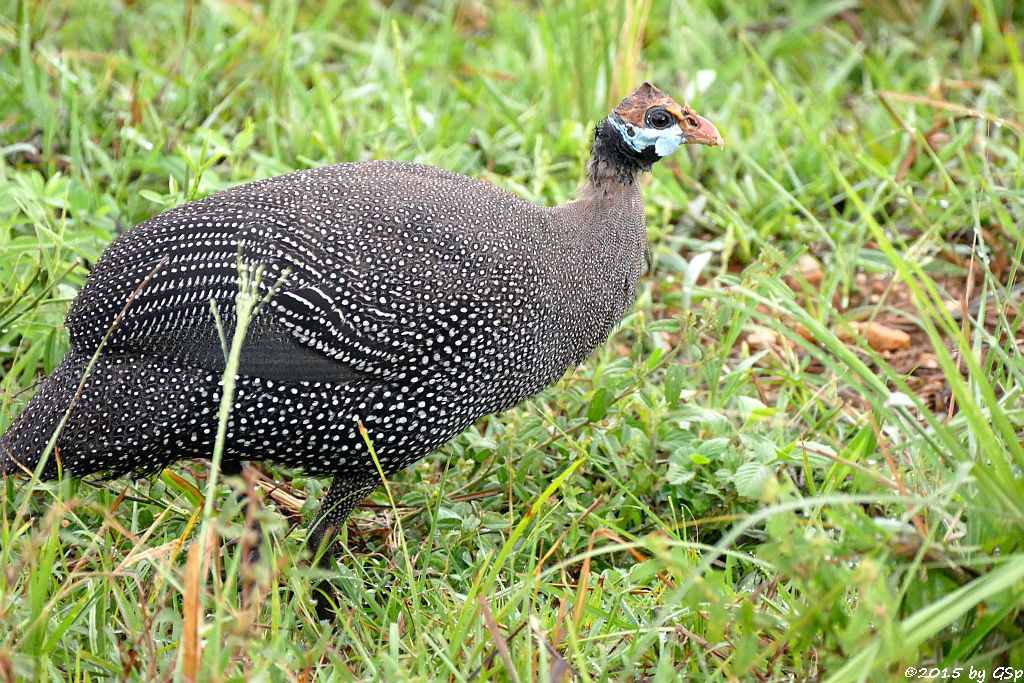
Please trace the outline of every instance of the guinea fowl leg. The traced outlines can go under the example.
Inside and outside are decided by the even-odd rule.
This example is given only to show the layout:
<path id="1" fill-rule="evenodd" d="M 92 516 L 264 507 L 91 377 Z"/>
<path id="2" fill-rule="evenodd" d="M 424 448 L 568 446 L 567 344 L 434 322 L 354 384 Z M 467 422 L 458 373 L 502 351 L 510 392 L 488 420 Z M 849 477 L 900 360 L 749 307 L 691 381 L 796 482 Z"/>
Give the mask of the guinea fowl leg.
<path id="1" fill-rule="evenodd" d="M 331 543 L 342 528 L 348 516 L 356 506 L 379 485 L 374 481 L 361 480 L 355 481 L 345 480 L 339 476 L 334 479 L 307 534 L 307 547 L 313 559 L 319 557 L 317 563 L 320 568 L 329 568 L 331 564 Z M 319 620 L 332 621 L 339 601 L 337 593 L 326 579 L 319 583 L 313 590 L 316 613 Z"/>
<path id="2" fill-rule="evenodd" d="M 243 536 L 239 541 L 244 547 L 249 546 L 249 551 L 243 558 L 243 563 L 254 564 L 259 560 L 261 543 L 263 538 L 262 527 L 258 519 L 253 519 L 247 531 L 251 530 L 255 532 L 254 540 L 250 543 L 245 537 L 243 531 Z M 246 485 L 237 495 L 238 500 L 247 502 L 246 510 L 248 511 L 248 505 L 255 501 L 250 498 L 249 482 L 243 473 L 244 467 L 240 461 L 228 461 L 221 464 L 221 475 L 226 477 L 237 476 L 242 478 Z M 250 516 L 247 511 L 246 517 Z M 255 504 L 259 504 L 257 499 Z"/>
<path id="3" fill-rule="evenodd" d="M 226 477 L 233 476 L 239 476 L 245 481 L 245 488 L 236 494 L 238 499 L 246 502 L 245 512 L 247 523 L 247 527 L 239 540 L 230 542 L 229 546 L 237 543 L 241 545 L 243 553 L 237 583 L 237 587 L 243 605 L 248 603 L 253 581 L 251 572 L 245 571 L 260 560 L 263 537 L 262 526 L 257 516 L 250 514 L 255 511 L 250 509 L 254 506 L 261 506 L 259 500 L 254 497 L 250 480 L 245 474 L 243 464 L 238 461 L 229 461 L 221 464 L 221 474 Z M 255 533 L 249 535 L 250 531 Z"/>

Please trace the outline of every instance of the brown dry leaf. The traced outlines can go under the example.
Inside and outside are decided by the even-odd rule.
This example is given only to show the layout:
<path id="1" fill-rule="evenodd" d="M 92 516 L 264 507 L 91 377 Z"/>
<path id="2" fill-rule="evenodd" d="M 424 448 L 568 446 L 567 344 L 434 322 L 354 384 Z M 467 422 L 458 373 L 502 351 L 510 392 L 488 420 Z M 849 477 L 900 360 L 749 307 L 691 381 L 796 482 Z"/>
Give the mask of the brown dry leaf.
<path id="1" fill-rule="evenodd" d="M 746 336 L 746 342 L 750 348 L 759 350 L 767 348 L 778 343 L 778 335 L 772 332 L 752 332 Z"/>
<path id="2" fill-rule="evenodd" d="M 910 335 L 903 331 L 875 322 L 851 322 L 850 327 L 856 332 L 863 335 L 870 347 L 878 351 L 890 351 L 909 348 L 911 341 Z M 851 334 L 840 332 L 838 336 L 845 341 L 852 340 Z"/>
<path id="3" fill-rule="evenodd" d="M 293 515 L 300 514 L 302 510 L 303 503 L 303 499 L 293 495 L 280 489 L 271 489 L 267 494 L 277 505 L 281 509 Z"/>
<path id="4" fill-rule="evenodd" d="M 798 265 L 802 276 L 806 279 L 809 284 L 814 285 L 820 284 L 824 278 L 824 273 L 820 262 L 814 257 L 806 253 L 799 257 Z"/>
<path id="5" fill-rule="evenodd" d="M 792 323 L 791 328 L 804 339 L 808 341 L 815 341 L 814 336 L 805 326 L 799 323 Z"/>
<path id="6" fill-rule="evenodd" d="M 823 281 L 824 277 L 823 269 L 820 262 L 815 257 L 805 253 L 798 258 L 797 267 L 800 273 L 800 278 L 793 276 L 786 276 L 784 279 L 787 285 L 795 291 L 799 291 L 802 286 L 804 281 L 811 286 L 817 286 Z"/>
<path id="7" fill-rule="evenodd" d="M 140 552 L 136 552 L 135 547 L 112 573 L 116 575 L 125 569 L 129 568 L 142 561 L 159 561 L 175 552 L 176 548 L 180 543 L 177 539 L 152 548 L 148 548 Z"/>

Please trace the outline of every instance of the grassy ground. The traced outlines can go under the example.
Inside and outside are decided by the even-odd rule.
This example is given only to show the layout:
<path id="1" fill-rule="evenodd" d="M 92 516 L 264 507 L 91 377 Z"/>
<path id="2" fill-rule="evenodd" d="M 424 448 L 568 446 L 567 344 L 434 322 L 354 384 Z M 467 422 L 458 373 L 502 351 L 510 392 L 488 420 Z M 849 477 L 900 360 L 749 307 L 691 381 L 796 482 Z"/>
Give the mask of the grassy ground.
<path id="1" fill-rule="evenodd" d="M 593 122 L 634 85 L 647 77 L 717 123 L 728 147 L 678 155 L 657 167 L 646 191 L 654 267 L 621 330 L 579 370 L 519 409 L 488 419 L 393 481 L 352 517 L 336 574 L 345 601 L 336 624 L 320 624 L 311 614 L 309 588 L 319 575 L 301 559 L 303 528 L 326 485 L 299 472 L 262 468 L 281 488 L 265 498 L 264 524 L 284 539 L 255 571 L 254 599 L 241 602 L 235 582 L 239 548 L 196 543 L 208 479 L 204 463 L 186 462 L 151 480 L 0 484 L 0 679 L 215 679 L 466 680 L 891 679 L 1024 673 L 1024 478 L 1020 293 L 1024 182 L 1024 80 L 1020 9 L 995 0 L 868 2 L 599 2 L 398 4 L 390 10 L 371 2 L 52 3 L 8 1 L 0 17 L 0 430 L 22 408 L 35 381 L 57 363 L 68 344 L 61 319 L 92 263 L 117 232 L 182 201 L 296 168 L 369 158 L 413 159 L 486 179 L 541 203 L 565 202 L 581 178 Z M 217 532 L 237 538 L 245 513 L 223 485 L 213 499 Z M 870 321 L 909 335 L 888 351 L 849 326 Z"/>

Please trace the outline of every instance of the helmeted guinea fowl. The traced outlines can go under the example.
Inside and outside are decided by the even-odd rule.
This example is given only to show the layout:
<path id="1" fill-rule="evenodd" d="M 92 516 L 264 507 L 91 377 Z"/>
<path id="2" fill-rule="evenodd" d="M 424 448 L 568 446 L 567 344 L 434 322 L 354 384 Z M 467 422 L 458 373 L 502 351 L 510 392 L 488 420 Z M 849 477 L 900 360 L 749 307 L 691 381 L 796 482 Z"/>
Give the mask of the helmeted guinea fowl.
<path id="1" fill-rule="evenodd" d="M 44 479 L 57 477 L 59 464 L 70 475 L 158 470 L 176 459 L 210 456 L 214 444 L 225 355 L 210 302 L 215 300 L 227 338 L 231 336 L 241 263 L 263 265 L 262 294 L 273 293 L 246 331 L 224 455 L 228 468 L 246 460 L 268 460 L 334 478 L 308 539 L 313 549 L 340 527 L 353 507 L 381 481 L 357 424 L 365 425 L 385 474 L 391 475 L 460 434 L 479 417 L 510 408 L 541 391 L 605 340 L 631 304 L 645 267 L 647 243 L 639 174 L 684 143 L 722 144 L 716 127 L 646 82 L 622 101 L 596 129 L 588 176 L 576 200 L 556 208 L 539 207 L 487 183 L 425 165 L 384 161 L 339 164 L 242 185 L 178 207 L 143 222 L 114 241 L 95 266 L 68 312 L 71 349 L 0 440 L 0 475 L 34 469 L 66 412 L 67 420 L 41 473 Z M 102 348 L 78 393 L 84 373 L 102 340 Z"/>

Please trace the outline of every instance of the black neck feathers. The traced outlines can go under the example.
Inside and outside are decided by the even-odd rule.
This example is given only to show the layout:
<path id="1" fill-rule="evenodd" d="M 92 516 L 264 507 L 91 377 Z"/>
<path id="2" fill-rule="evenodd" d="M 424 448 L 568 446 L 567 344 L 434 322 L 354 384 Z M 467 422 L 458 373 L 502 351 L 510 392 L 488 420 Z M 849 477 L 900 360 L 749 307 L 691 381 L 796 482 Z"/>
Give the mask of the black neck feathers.
<path id="1" fill-rule="evenodd" d="M 650 172 L 653 164 L 659 159 L 652 146 L 638 153 L 624 141 L 620 133 L 605 119 L 598 123 L 595 130 L 591 159 L 588 169 L 591 180 L 598 186 L 603 180 L 612 179 L 623 184 L 633 183 L 640 172 Z"/>

